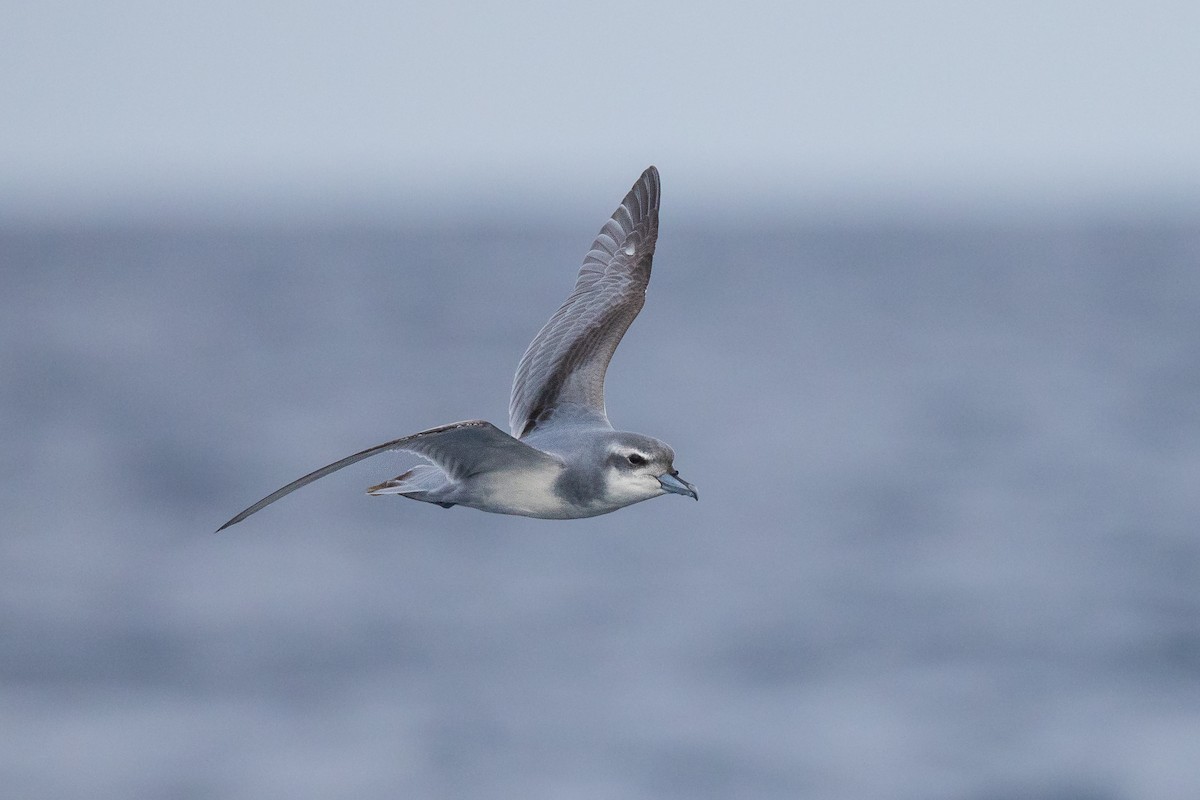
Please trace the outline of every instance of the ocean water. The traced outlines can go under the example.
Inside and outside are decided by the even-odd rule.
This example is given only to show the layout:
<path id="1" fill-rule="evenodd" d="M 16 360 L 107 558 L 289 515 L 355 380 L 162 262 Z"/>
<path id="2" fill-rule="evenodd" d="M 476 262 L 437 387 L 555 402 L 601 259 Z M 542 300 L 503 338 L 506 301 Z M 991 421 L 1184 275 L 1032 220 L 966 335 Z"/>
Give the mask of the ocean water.
<path id="1" fill-rule="evenodd" d="M 485 224 L 429 229 L 309 224 L 0 228 L 0 780 L 6 796 L 26 798 L 730 798 L 1111 800 L 1200 797 L 1200 226 L 1067 219 L 1036 224 L 821 224 L 721 231 L 665 219 L 647 306 L 611 365 L 607 402 L 613 423 L 670 441 L 701 502 L 667 496 L 595 519 L 552 523 L 366 496 L 363 489 L 403 468 L 383 457 L 316 483 L 218 536 L 212 532 L 235 512 L 298 475 L 354 451 L 432 425 L 481 416 L 504 426 L 510 377 L 527 342 L 568 292 L 593 227 L 521 230 Z"/>

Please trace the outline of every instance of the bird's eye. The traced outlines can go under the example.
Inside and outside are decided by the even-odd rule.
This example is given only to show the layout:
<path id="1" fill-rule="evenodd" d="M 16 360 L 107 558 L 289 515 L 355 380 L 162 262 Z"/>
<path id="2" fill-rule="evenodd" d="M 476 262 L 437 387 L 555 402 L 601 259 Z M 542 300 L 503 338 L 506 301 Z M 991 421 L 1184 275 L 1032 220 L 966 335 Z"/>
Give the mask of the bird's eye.
<path id="1" fill-rule="evenodd" d="M 638 466 L 646 463 L 645 457 L 637 453 L 630 453 L 626 458 L 631 465 Z"/>

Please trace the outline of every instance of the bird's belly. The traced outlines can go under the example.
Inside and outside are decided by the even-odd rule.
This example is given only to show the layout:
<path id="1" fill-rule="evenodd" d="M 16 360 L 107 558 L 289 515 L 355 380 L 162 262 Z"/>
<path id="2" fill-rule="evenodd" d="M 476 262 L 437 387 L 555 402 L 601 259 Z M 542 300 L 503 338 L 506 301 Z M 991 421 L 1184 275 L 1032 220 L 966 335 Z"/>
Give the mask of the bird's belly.
<path id="1" fill-rule="evenodd" d="M 594 516 L 616 509 L 577 505 L 555 491 L 555 484 L 559 474 L 559 470 L 546 470 L 533 473 L 489 473 L 472 477 L 463 488 L 463 499 L 456 499 L 457 503 L 488 512 L 551 519 L 568 519 Z"/>

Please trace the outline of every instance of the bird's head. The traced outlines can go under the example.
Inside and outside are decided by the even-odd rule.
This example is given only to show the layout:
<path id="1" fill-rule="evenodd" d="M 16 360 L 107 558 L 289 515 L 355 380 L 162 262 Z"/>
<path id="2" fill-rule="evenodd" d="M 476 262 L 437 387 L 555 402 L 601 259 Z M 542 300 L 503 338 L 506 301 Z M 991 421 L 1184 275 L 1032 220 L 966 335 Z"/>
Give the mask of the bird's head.
<path id="1" fill-rule="evenodd" d="M 608 496 L 615 500 L 623 500 L 631 503 L 669 493 L 679 494 L 698 499 L 695 487 L 680 478 L 673 464 L 675 454 L 672 448 L 664 442 L 644 435 L 629 433 L 618 433 L 607 445 L 605 464 L 605 480 Z"/>

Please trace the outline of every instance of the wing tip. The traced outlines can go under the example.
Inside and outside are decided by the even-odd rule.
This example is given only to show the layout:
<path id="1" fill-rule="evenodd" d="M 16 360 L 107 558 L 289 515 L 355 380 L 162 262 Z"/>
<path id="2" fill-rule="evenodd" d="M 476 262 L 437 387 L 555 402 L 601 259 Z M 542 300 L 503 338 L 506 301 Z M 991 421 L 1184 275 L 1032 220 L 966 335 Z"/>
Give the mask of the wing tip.
<path id="1" fill-rule="evenodd" d="M 650 165 L 643 172 L 629 194 L 634 195 L 639 187 L 644 187 L 648 208 L 645 210 L 658 210 L 660 201 L 661 182 L 658 170 L 654 165 Z"/>
<path id="2" fill-rule="evenodd" d="M 228 521 L 219 527 L 214 533 L 219 533 L 225 530 L 235 524 L 241 521 L 242 517 L 238 515 Z"/>
<path id="3" fill-rule="evenodd" d="M 259 502 L 240 512 L 233 517 L 218 528 L 214 533 L 219 533 L 243 521 L 270 503 Z"/>
<path id="4" fill-rule="evenodd" d="M 657 214 L 659 210 L 661 190 L 660 178 L 657 168 L 652 165 L 645 169 L 629 190 L 602 230 L 593 245 L 593 251 L 599 247 L 609 257 L 631 232 L 648 224 L 656 224 Z M 606 234 L 614 241 L 614 249 L 603 248 L 603 239 Z"/>

